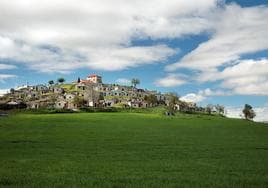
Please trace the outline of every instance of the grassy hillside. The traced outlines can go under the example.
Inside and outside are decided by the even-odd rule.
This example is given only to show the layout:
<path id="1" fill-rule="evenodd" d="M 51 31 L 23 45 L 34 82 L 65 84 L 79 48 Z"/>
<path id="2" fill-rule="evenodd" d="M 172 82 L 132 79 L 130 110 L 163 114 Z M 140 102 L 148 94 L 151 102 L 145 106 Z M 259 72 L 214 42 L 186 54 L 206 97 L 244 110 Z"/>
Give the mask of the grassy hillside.
<path id="1" fill-rule="evenodd" d="M 214 116 L 198 115 L 181 115 L 177 117 L 166 117 L 155 114 L 131 113 L 79 113 L 77 114 L 51 114 L 43 115 L 23 114 L 7 117 L 0 117 L 0 187 L 117 187 L 245 187 L 268 187 L 268 125 L 241 120 L 223 118 Z"/>

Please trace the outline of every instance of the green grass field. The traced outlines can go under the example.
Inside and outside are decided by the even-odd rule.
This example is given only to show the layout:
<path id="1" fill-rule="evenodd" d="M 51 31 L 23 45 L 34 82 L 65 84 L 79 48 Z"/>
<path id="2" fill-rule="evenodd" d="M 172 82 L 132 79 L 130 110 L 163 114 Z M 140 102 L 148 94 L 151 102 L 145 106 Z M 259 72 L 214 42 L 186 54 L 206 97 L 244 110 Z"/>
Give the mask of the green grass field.
<path id="1" fill-rule="evenodd" d="M 237 187 L 268 187 L 268 124 L 255 123 L 243 120 L 230 119 L 215 116 L 199 115 L 180 115 L 176 117 L 166 117 L 156 114 L 128 113 L 78 113 L 76 114 L 45 114 L 41 115 L 23 114 L 0 118 L 0 187 L 130 187 L 222 187 L 226 188 Z"/>

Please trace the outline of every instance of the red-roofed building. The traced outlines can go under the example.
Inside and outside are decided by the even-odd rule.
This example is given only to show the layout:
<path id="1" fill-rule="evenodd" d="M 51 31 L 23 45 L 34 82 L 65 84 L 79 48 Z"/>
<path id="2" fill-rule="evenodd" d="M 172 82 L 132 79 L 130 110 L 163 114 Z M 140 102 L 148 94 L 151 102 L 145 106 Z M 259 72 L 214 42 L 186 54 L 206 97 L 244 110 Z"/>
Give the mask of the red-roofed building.
<path id="1" fill-rule="evenodd" d="M 102 83 L 102 77 L 95 74 L 91 74 L 93 75 L 89 75 L 86 79 L 87 81 L 91 81 L 93 83 Z"/>
<path id="2" fill-rule="evenodd" d="M 91 74 L 93 75 L 89 75 L 85 80 L 80 79 L 82 80 L 78 79 L 79 81 L 76 83 L 86 84 L 101 83 L 102 83 L 102 77 L 95 74 Z"/>

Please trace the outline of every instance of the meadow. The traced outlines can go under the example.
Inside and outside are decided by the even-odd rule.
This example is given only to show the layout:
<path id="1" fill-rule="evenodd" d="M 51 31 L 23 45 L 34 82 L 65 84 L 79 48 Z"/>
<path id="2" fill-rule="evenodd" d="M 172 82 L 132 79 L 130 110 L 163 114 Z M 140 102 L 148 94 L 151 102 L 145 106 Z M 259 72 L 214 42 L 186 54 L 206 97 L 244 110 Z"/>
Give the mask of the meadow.
<path id="1" fill-rule="evenodd" d="M 0 118 L 0 187 L 130 187 L 223 187 L 227 188 L 236 187 L 268 187 L 268 124 L 256 123 L 244 120 L 232 119 L 217 116 L 180 114 L 175 117 L 167 117 L 160 114 L 146 113 L 128 113 L 118 112 L 116 113 L 84 113 L 62 114 L 18 114 Z"/>

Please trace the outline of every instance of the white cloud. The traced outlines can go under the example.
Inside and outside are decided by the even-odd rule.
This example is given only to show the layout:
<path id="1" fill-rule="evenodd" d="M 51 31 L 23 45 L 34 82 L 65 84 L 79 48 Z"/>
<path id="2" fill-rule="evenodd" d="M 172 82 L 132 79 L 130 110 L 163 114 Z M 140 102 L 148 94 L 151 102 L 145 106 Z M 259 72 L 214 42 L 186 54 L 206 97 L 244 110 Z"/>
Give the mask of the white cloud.
<path id="1" fill-rule="evenodd" d="M 209 97 L 218 96 L 227 96 L 232 94 L 229 92 L 228 92 L 221 90 L 212 90 L 209 88 L 207 88 L 203 90 L 200 90 L 196 93 L 189 93 L 181 97 L 180 100 L 188 102 L 192 102 L 197 103 L 203 101 Z"/>
<path id="2" fill-rule="evenodd" d="M 92 62 L 89 62 L 88 65 L 90 67 L 96 69 L 112 71 L 117 70 L 123 70 L 123 69 L 135 67 L 146 64 L 150 64 L 165 61 L 166 58 L 174 54 L 175 54 L 175 50 L 174 50 L 170 48 L 165 45 L 155 45 L 157 46 L 141 47 L 133 47 L 110 49 L 112 48 L 106 49 L 101 49 L 102 53 L 95 53 L 93 52 L 91 57 L 90 57 Z"/>
<path id="3" fill-rule="evenodd" d="M 116 83 L 124 85 L 130 85 L 131 84 L 131 80 L 130 80 L 126 78 L 120 78 L 116 80 Z"/>
<path id="4" fill-rule="evenodd" d="M 224 79 L 224 80 L 221 85 L 221 86 L 225 88 L 232 89 L 236 94 L 257 95 L 268 95 L 268 59 L 262 59 L 260 60 L 247 60 L 239 61 L 239 63 L 231 67 L 228 67 L 222 71 L 219 75 L 220 77 Z"/>
<path id="5" fill-rule="evenodd" d="M 120 70 L 166 60 L 170 56 L 176 52 L 169 47 L 162 45 L 158 45 L 147 47 L 137 46 L 135 47 L 131 46 L 132 40 L 143 38 L 161 39 L 166 38 L 176 38 L 191 34 L 198 34 L 202 32 L 210 30 L 211 26 L 210 22 L 207 18 L 209 14 L 217 9 L 219 0 L 199 0 L 201 1 L 190 0 L 186 1 L 182 0 L 152 0 L 148 1 L 140 0 L 131 1 L 119 0 L 93 0 L 89 1 L 75 0 L 49 0 L 45 1 L 27 0 L 23 1 L 19 0 L 7 1 L 9 0 L 1 0 L 0 5 L 0 58 L 14 60 L 18 62 L 22 62 L 34 70 L 45 72 L 57 72 L 66 73 L 75 69 L 88 67 L 89 68 L 105 70 Z M 53 48 L 45 48 L 42 46 L 48 46 Z"/>
<path id="6" fill-rule="evenodd" d="M 191 93 L 187 94 L 186 95 L 181 97 L 180 100 L 183 101 L 188 102 L 192 102 L 197 103 L 202 101 L 206 98 L 205 97 L 199 94 Z"/>
<path id="7" fill-rule="evenodd" d="M 6 38 L 0 37 L 0 40 L 4 41 L 8 41 L 8 45 L 4 46 L 1 55 L 0 53 L 0 58 L 8 58 L 25 63 L 32 69 L 42 72 L 55 72 L 66 73 L 74 69 L 87 67 L 89 68 L 114 71 L 112 70 L 120 70 L 145 64 L 150 64 L 165 61 L 166 58 L 176 53 L 176 51 L 170 48 L 165 45 L 158 45 L 146 47 L 121 47 L 99 48 L 90 49 L 87 53 L 92 54 L 89 58 L 90 60 L 81 53 L 77 53 L 73 51 L 69 50 L 61 50 L 57 48 L 50 46 L 30 46 L 27 44 L 14 41 Z M 9 67 L 13 67 L 10 64 Z"/>
<path id="8" fill-rule="evenodd" d="M 243 107 L 234 107 L 226 106 L 225 108 L 226 112 L 226 116 L 232 118 L 243 118 L 243 112 L 242 114 Z"/>
<path id="9" fill-rule="evenodd" d="M 234 94 L 249 95 L 268 95 L 268 81 L 267 77 L 262 77 L 254 76 L 252 77 L 248 77 L 234 78 L 226 79 L 222 84 L 223 87 L 232 89 Z"/>
<path id="10" fill-rule="evenodd" d="M 199 91 L 198 94 L 199 95 L 206 97 L 215 96 L 226 96 L 231 94 L 232 93 L 221 90 L 212 90 L 209 88 L 205 88 L 207 89 L 201 90 Z"/>
<path id="11" fill-rule="evenodd" d="M 6 79 L 8 79 L 16 77 L 16 75 L 6 74 L 0 74 L 0 82 L 3 82 L 1 83 L 5 82 Z"/>
<path id="12" fill-rule="evenodd" d="M 233 4 L 225 6 L 225 9 L 215 14 L 215 19 L 211 21 L 214 27 L 214 32 L 212 36 L 208 41 L 201 44 L 195 49 L 181 59 L 181 61 L 170 65 L 165 68 L 170 71 L 183 67 L 200 70 L 206 72 L 224 65 L 228 65 L 234 61 L 239 59 L 241 55 L 260 51 L 268 48 L 268 27 L 267 23 L 268 11 L 268 6 L 262 6 L 243 8 L 237 5 Z"/>
<path id="13" fill-rule="evenodd" d="M 182 85 L 186 83 L 185 78 L 183 75 L 175 74 L 171 74 L 167 75 L 168 76 L 162 78 L 155 81 L 155 85 L 159 87 L 174 87 Z"/>
<path id="14" fill-rule="evenodd" d="M 0 64 L 0 70 L 14 69 L 16 68 L 16 66 L 7 64 Z"/>
<path id="15" fill-rule="evenodd" d="M 268 95 L 268 59 L 264 58 L 259 60 L 251 60 L 253 59 L 245 60 L 241 60 L 237 61 L 232 65 L 227 67 L 221 71 L 217 70 L 202 73 L 198 75 L 197 80 L 204 82 L 205 81 L 213 81 L 222 80 L 220 86 L 225 89 L 228 89 L 231 93 L 235 94 L 250 95 Z"/>
<path id="16" fill-rule="evenodd" d="M 223 88 L 228 89 L 232 94 L 253 95 L 268 95 L 268 59 L 265 58 L 257 60 L 251 59 L 241 60 L 242 55 L 253 53 L 268 49 L 268 26 L 266 22 L 268 15 L 268 6 L 262 6 L 243 8 L 234 4 L 226 5 L 224 9 L 215 14 L 214 31 L 211 38 L 208 41 L 201 44 L 195 49 L 186 55 L 178 62 L 167 66 L 165 70 L 173 71 L 179 68 L 187 68 L 196 70 L 195 80 L 199 82 L 212 82 L 220 80 L 223 82 L 219 85 Z"/>
<path id="17" fill-rule="evenodd" d="M 256 121 L 265 122 L 263 121 L 268 122 L 268 106 L 264 106 L 266 107 L 258 107 L 253 110 L 256 112 L 256 117 L 253 119 Z"/>
<path id="18" fill-rule="evenodd" d="M 6 94 L 11 90 L 9 89 L 0 89 L 0 97 Z"/>

